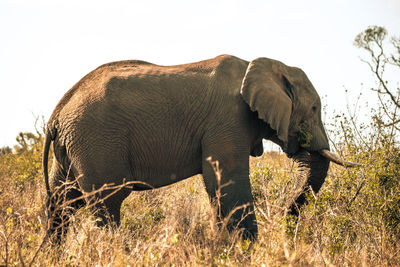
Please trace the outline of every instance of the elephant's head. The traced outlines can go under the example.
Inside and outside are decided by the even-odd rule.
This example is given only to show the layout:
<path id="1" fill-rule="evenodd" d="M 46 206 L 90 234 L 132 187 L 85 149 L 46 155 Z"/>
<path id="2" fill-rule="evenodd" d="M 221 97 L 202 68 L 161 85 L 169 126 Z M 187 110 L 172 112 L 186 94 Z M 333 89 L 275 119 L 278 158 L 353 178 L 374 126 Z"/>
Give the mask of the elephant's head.
<path id="1" fill-rule="evenodd" d="M 273 134 L 266 137 L 279 145 L 288 156 L 299 162 L 300 170 L 299 174 L 307 179 L 307 185 L 311 185 L 314 191 L 318 191 L 326 176 L 330 161 L 347 165 L 351 163 L 339 159 L 329 152 L 329 142 L 321 118 L 321 102 L 318 94 L 305 74 L 301 69 L 287 66 L 279 61 L 265 58 L 258 58 L 250 63 L 242 83 L 241 94 L 251 110 L 258 113 L 258 117 L 265 122 L 268 129 L 272 129 Z M 304 194 L 295 201 L 300 206 L 304 201 Z"/>
<path id="2" fill-rule="evenodd" d="M 302 148 L 308 151 L 319 151 L 323 149 L 329 150 L 329 144 L 321 119 L 321 104 L 319 96 L 311 83 L 303 71 L 294 67 L 289 67 L 278 61 L 265 58 L 259 58 L 250 63 L 242 83 L 241 93 L 245 101 L 250 107 L 252 111 L 258 112 L 258 116 L 272 128 L 276 133 L 276 141 L 288 155 L 293 155 Z"/>

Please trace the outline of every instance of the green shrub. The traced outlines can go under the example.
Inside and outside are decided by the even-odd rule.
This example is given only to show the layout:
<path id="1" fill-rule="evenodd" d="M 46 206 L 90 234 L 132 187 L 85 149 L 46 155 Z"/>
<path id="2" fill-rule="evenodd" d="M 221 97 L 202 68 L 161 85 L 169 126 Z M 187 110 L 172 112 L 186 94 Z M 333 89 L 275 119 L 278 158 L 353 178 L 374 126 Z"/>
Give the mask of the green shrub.
<path id="1" fill-rule="evenodd" d="M 33 184 L 33 181 L 38 178 L 42 178 L 42 170 L 41 168 L 42 156 L 43 138 L 41 134 L 25 133 L 20 133 L 16 139 L 18 143 L 13 150 L 14 151 L 8 150 L 8 152 L 0 156 L 0 172 L 4 175 L 9 176 L 14 184 L 21 187 L 22 186 L 27 185 L 26 182 Z"/>

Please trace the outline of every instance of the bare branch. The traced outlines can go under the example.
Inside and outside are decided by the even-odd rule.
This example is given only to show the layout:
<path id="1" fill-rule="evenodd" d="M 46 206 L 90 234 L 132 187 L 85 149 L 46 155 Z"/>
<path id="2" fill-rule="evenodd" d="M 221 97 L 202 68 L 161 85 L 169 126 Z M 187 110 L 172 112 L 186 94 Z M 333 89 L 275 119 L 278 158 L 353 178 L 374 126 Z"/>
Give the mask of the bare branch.
<path id="1" fill-rule="evenodd" d="M 364 31 L 357 35 L 354 41 L 354 45 L 367 51 L 370 55 L 370 61 L 361 59 L 362 62 L 366 63 L 374 74 L 377 79 L 379 84 L 378 89 L 372 89 L 379 94 L 388 95 L 391 101 L 395 106 L 395 107 L 400 108 L 400 102 L 396 95 L 388 86 L 388 84 L 383 77 L 385 69 L 386 64 L 388 63 L 395 66 L 400 66 L 400 38 L 392 37 L 390 41 L 396 51 L 396 54 L 391 54 L 390 56 L 386 56 L 384 47 L 383 42 L 387 35 L 387 31 L 384 27 L 374 26 L 370 26 Z M 385 110 L 385 113 L 390 117 L 387 107 L 383 104 L 384 102 L 380 98 L 380 102 Z"/>

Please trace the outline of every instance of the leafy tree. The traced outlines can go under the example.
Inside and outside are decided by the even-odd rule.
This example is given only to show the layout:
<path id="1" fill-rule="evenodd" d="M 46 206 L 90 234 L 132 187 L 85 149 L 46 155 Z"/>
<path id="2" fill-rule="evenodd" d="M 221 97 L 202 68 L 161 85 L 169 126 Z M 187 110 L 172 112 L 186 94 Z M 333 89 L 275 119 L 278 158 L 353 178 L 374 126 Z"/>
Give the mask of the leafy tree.
<path id="1" fill-rule="evenodd" d="M 14 148 L 17 153 L 21 153 L 31 149 L 36 145 L 41 142 L 42 136 L 39 132 L 38 135 L 33 134 L 35 133 L 27 132 L 20 132 L 18 136 L 16 138 L 18 145 L 14 146 Z"/>

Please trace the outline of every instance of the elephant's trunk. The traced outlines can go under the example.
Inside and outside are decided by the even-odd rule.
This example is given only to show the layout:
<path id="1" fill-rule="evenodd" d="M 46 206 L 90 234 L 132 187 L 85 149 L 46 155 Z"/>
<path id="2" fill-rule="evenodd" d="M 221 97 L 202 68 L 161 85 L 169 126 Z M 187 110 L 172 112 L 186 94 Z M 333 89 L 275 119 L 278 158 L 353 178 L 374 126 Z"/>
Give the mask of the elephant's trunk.
<path id="1" fill-rule="evenodd" d="M 321 187 L 325 180 L 329 166 L 330 160 L 323 156 L 317 152 L 309 152 L 302 150 L 293 157 L 296 162 L 298 163 L 297 178 L 296 178 L 298 182 L 304 185 L 300 194 L 290 208 L 290 214 L 297 215 L 300 207 L 305 203 L 306 199 L 306 193 L 309 192 L 310 186 L 315 193 L 317 193 Z"/>

